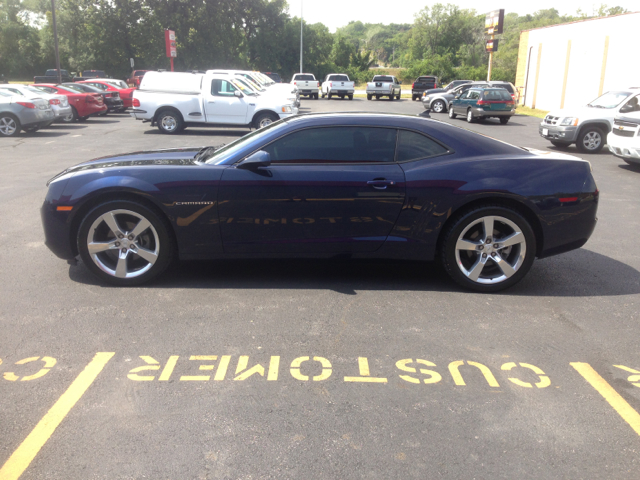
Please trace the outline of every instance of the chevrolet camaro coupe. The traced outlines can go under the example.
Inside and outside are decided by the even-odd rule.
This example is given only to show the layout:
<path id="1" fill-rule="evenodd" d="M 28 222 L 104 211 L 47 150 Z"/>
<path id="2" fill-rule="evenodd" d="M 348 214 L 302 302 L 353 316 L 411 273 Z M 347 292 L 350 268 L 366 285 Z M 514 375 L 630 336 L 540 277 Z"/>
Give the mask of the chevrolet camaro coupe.
<path id="1" fill-rule="evenodd" d="M 439 260 L 454 281 L 475 291 L 492 292 L 512 286 L 525 276 L 536 257 L 541 258 L 583 247 L 595 228 L 599 194 L 588 162 L 569 155 L 521 148 L 435 120 L 406 115 L 342 113 L 300 115 L 281 120 L 224 146 L 146 151 L 94 159 L 67 169 L 49 181 L 47 195 L 41 210 L 47 246 L 59 257 L 73 262 L 77 256 L 100 280 L 121 286 L 138 285 L 160 275 L 174 258 L 184 259 L 331 257 L 406 259 L 417 261 Z"/>

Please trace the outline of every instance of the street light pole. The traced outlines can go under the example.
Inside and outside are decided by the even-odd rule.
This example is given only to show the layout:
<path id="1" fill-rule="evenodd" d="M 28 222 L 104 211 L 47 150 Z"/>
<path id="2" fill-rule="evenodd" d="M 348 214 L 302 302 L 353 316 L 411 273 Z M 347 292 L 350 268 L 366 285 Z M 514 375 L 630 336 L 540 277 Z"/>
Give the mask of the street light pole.
<path id="1" fill-rule="evenodd" d="M 59 50 L 57 32 L 57 28 L 55 10 L 55 0 L 51 0 L 52 10 L 52 16 L 54 39 L 55 57 L 58 81 L 58 85 L 62 83 L 61 72 L 60 67 Z"/>
<path id="2" fill-rule="evenodd" d="M 303 0 L 301 0 L 301 23 L 300 44 L 300 73 L 303 73 Z"/>

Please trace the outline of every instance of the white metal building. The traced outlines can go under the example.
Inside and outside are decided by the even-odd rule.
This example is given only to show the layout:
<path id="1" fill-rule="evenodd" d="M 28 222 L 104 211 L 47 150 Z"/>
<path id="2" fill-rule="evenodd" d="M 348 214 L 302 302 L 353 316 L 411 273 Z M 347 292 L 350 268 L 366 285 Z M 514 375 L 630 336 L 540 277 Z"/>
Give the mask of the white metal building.
<path id="1" fill-rule="evenodd" d="M 619 15 L 539 28 L 521 32 L 516 81 L 516 85 L 520 91 L 520 103 L 532 108 L 545 110 L 584 105 L 606 91 L 640 85 L 640 65 L 637 40 L 640 36 L 640 12 Z"/>

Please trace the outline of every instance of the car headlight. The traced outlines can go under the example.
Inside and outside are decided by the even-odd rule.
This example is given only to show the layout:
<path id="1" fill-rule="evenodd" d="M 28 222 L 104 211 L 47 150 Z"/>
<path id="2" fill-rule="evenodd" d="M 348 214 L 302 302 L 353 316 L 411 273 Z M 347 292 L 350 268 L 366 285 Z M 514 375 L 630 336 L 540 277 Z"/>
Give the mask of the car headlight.
<path id="1" fill-rule="evenodd" d="M 292 107 L 287 105 L 282 107 L 282 113 L 291 113 L 292 111 Z"/>
<path id="2" fill-rule="evenodd" d="M 560 126 L 577 126 L 578 122 L 579 119 L 575 117 L 564 117 L 560 123 Z"/>
<path id="3" fill-rule="evenodd" d="M 427 95 L 424 95 L 424 100 L 427 101 L 431 98 Z"/>

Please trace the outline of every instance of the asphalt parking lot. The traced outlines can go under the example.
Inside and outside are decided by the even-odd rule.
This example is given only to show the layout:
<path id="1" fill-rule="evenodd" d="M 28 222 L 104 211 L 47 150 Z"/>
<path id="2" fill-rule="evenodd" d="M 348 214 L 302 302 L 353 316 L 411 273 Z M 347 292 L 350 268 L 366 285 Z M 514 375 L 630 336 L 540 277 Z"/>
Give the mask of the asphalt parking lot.
<path id="1" fill-rule="evenodd" d="M 596 232 L 582 249 L 535 262 L 530 274 L 512 289 L 500 294 L 476 294 L 459 289 L 436 265 L 415 263 L 326 261 L 184 262 L 148 286 L 120 289 L 100 284 L 81 263 L 73 267 L 55 257 L 44 245 L 39 213 L 48 179 L 66 167 L 96 157 L 145 149 L 223 144 L 246 133 L 247 129 L 190 129 L 170 137 L 125 115 L 111 115 L 0 140 L 0 265 L 0 479 L 60 479 L 453 478 L 637 478 L 640 461 L 640 248 L 640 173 L 606 151 L 589 157 L 601 195 Z M 551 151 L 556 149 L 537 134 L 538 118 L 516 116 L 505 127 L 493 119 L 479 125 L 433 113 L 434 117 L 511 143 Z M 418 101 L 303 100 L 301 111 L 375 111 L 417 114 L 423 111 Z"/>

